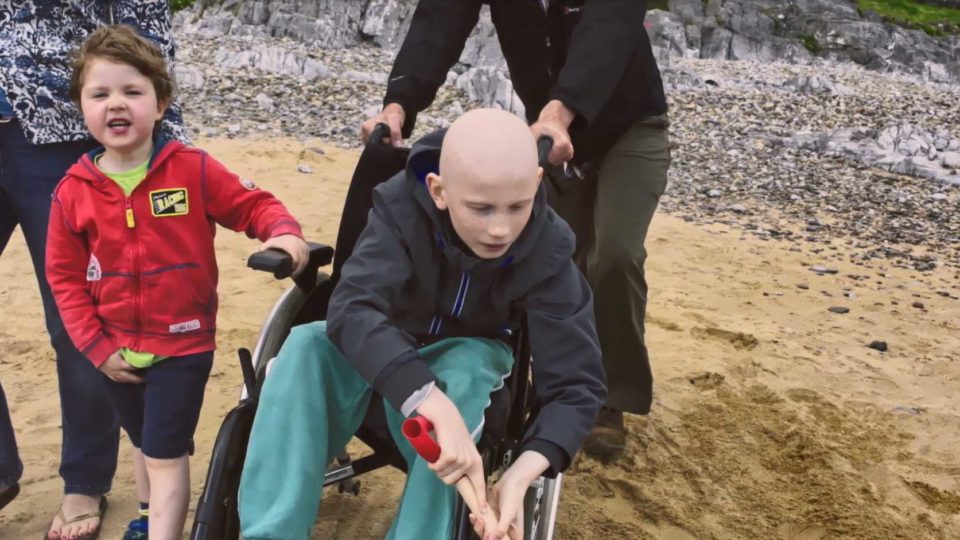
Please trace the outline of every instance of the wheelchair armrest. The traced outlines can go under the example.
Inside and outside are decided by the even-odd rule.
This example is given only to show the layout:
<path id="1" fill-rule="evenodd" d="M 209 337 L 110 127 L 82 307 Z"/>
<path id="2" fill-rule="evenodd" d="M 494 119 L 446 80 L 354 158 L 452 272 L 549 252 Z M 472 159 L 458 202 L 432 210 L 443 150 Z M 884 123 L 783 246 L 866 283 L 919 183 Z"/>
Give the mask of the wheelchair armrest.
<path id="1" fill-rule="evenodd" d="M 262 252 L 255 253 L 248 258 L 247 266 L 256 270 L 271 272 L 276 279 L 283 279 L 291 276 L 292 270 L 292 259 L 287 253 L 277 249 L 269 249 Z M 316 284 L 317 276 L 319 268 L 330 264 L 333 258 L 334 249 L 329 246 L 313 242 L 308 242 L 310 253 L 308 262 L 303 272 L 293 280 L 302 289 L 306 291 L 312 290 Z"/>

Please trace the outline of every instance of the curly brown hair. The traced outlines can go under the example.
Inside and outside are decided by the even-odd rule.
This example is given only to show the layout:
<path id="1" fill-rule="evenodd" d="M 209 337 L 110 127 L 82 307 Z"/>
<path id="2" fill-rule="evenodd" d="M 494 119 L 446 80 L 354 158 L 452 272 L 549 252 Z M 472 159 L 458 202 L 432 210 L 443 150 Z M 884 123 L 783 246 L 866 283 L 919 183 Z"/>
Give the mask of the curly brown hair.
<path id="1" fill-rule="evenodd" d="M 126 25 L 113 25 L 99 28 L 87 38 L 76 53 L 72 66 L 73 70 L 69 88 L 69 96 L 79 106 L 85 68 L 94 59 L 104 59 L 133 66 L 143 75 L 151 80 L 159 103 L 168 102 L 172 97 L 174 90 L 174 82 L 167 69 L 166 61 L 159 47 L 149 40 L 139 35 L 135 29 Z"/>

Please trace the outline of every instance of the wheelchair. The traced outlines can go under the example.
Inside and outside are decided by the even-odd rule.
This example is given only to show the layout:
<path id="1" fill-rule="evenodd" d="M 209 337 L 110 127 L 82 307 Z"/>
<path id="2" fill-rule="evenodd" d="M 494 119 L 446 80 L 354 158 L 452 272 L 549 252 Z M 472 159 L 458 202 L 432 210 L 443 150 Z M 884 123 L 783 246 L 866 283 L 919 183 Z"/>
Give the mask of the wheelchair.
<path id="1" fill-rule="evenodd" d="M 270 311 L 252 352 L 244 348 L 237 351 L 244 381 L 239 402 L 226 416 L 221 425 L 212 452 L 203 490 L 198 499 L 190 539 L 195 540 L 236 540 L 241 537 L 238 510 L 238 490 L 248 442 L 261 388 L 268 373 L 270 362 L 278 353 L 291 328 L 297 325 L 326 319 L 327 306 L 341 268 L 365 225 L 374 187 L 404 169 L 409 150 L 379 143 L 389 129 L 381 123 L 371 136 L 360 157 L 347 193 L 336 243 L 337 249 L 310 242 L 310 258 L 306 270 L 294 279 L 295 285 L 285 292 Z M 525 328 L 511 336 L 515 360 L 512 372 L 501 389 L 494 392 L 485 414 L 485 426 L 478 445 L 487 476 L 510 465 L 516 456 L 525 429 L 537 414 L 538 406 L 531 384 L 530 355 Z M 323 487 L 359 495 L 361 486 L 358 476 L 389 465 L 405 472 L 407 466 L 388 430 L 382 401 L 375 394 L 356 437 L 372 449 L 372 454 L 353 461 L 345 451 L 328 466 Z M 524 539 L 549 540 L 553 535 L 563 475 L 553 478 L 541 477 L 531 484 L 524 501 Z M 290 277 L 292 261 L 286 254 L 272 250 L 255 254 L 247 262 L 251 268 L 271 272 L 279 279 Z M 454 531 L 456 540 L 476 538 L 468 519 L 469 510 L 458 496 Z M 333 263 L 330 275 L 319 270 Z"/>

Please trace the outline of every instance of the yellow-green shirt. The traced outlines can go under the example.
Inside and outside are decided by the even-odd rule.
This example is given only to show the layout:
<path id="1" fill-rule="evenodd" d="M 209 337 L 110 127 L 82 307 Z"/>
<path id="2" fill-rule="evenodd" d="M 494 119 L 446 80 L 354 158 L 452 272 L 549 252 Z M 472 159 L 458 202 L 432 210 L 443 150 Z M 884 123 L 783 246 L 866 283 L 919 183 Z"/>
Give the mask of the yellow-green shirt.
<path id="1" fill-rule="evenodd" d="M 140 165 L 127 171 L 118 172 L 114 173 L 101 170 L 107 177 L 116 182 L 126 196 L 129 196 L 133 191 L 143 180 L 146 176 L 149 163 L 149 159 Z M 125 361 L 137 368 L 146 368 L 166 358 L 150 353 L 134 351 L 128 348 L 121 348 L 120 352 Z M 94 161 L 99 169 L 99 160 L 102 154 L 97 156 Z"/>

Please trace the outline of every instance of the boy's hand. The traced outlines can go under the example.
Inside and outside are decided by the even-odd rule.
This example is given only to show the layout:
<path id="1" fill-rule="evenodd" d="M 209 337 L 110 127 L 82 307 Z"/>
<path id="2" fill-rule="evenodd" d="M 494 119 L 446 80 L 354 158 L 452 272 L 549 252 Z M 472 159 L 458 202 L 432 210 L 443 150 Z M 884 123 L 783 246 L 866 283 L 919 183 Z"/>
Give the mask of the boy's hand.
<path id="1" fill-rule="evenodd" d="M 428 466 L 445 484 L 452 485 L 465 476 L 469 479 L 475 493 L 479 507 L 471 510 L 482 513 L 486 511 L 486 491 L 482 461 L 471 436 L 457 407 L 442 391 L 434 387 L 416 411 L 432 423 L 441 452 L 439 459 Z"/>
<path id="2" fill-rule="evenodd" d="M 532 451 L 525 451 L 504 473 L 491 490 L 489 498 L 490 504 L 495 507 L 496 511 L 500 515 L 496 530 L 487 530 L 484 521 L 471 514 L 470 521 L 478 535 L 485 540 L 500 540 L 504 538 L 511 540 L 523 540 L 524 528 L 524 518 L 523 505 L 525 494 L 531 483 L 549 467 L 549 462 L 543 455 Z"/>
<path id="3" fill-rule="evenodd" d="M 264 251 L 272 248 L 279 249 L 289 254 L 292 259 L 293 265 L 293 276 L 296 277 L 303 271 L 309 259 L 309 247 L 303 239 L 297 236 L 290 234 L 284 234 L 268 239 L 262 246 L 260 251 Z"/>
<path id="4" fill-rule="evenodd" d="M 143 382 L 143 378 L 136 374 L 136 368 L 124 360 L 119 350 L 110 355 L 104 363 L 100 365 L 99 370 L 103 372 L 106 376 L 115 382 L 122 383 L 139 383 Z"/>

